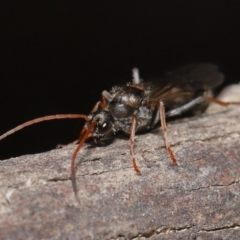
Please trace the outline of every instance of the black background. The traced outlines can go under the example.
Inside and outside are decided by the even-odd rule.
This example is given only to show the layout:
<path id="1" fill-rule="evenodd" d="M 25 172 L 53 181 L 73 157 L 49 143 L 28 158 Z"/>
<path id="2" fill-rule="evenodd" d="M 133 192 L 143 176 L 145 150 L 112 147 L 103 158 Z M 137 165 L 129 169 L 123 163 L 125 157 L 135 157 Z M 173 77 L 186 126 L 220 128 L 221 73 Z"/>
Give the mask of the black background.
<path id="1" fill-rule="evenodd" d="M 137 66 L 140 70 L 141 76 L 145 79 L 157 76 L 175 67 L 190 63 L 205 62 L 211 62 L 219 64 L 226 77 L 226 83 L 239 81 L 240 74 L 239 25 L 240 1 L 203 1 L 175 1 L 171 0 L 165 1 L 69 1 L 65 0 L 51 1 L 22 1 L 1 1 L 1 66 L 0 111 L 1 116 L 0 133 L 3 133 L 19 124 L 31 119 L 42 116 L 59 113 L 89 113 L 92 107 L 100 98 L 101 91 L 109 88 L 121 81 L 127 82 L 131 80 L 131 69 Z M 55 120 L 34 125 L 10 136 L 0 142 L 0 159 L 17 156 L 22 154 L 38 152 L 54 148 L 57 143 L 68 143 L 77 138 L 84 122 L 80 120 Z"/>

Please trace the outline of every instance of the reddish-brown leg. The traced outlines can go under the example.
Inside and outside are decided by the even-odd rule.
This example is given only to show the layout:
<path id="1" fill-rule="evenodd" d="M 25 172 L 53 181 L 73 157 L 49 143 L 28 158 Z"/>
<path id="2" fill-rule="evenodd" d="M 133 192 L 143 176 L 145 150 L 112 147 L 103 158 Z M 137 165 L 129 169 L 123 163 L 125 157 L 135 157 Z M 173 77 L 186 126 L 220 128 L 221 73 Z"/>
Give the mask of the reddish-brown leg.
<path id="1" fill-rule="evenodd" d="M 102 100 L 97 102 L 94 106 L 91 112 L 92 113 L 97 111 L 100 106 L 103 110 L 106 106 L 107 104 L 107 101 L 105 97 L 103 96 L 102 95 Z"/>
<path id="2" fill-rule="evenodd" d="M 168 151 L 174 165 L 177 165 L 177 162 L 173 152 L 171 148 L 170 147 L 168 140 L 167 132 L 166 121 L 165 112 L 164 103 L 160 101 L 159 103 L 160 113 L 160 118 L 161 126 L 164 136 L 165 143 L 167 151 Z"/>
<path id="3" fill-rule="evenodd" d="M 134 140 L 136 129 L 137 120 L 135 116 L 132 119 L 132 123 L 130 131 L 130 144 L 132 159 L 133 166 L 135 171 L 136 171 L 136 173 L 140 175 L 141 173 L 136 163 L 136 160 L 134 152 Z"/>
<path id="4" fill-rule="evenodd" d="M 206 99 L 211 102 L 224 106 L 227 106 L 232 104 L 239 105 L 240 105 L 240 102 L 226 102 L 213 98 L 209 96 L 206 96 Z"/>
<path id="5" fill-rule="evenodd" d="M 103 110 L 107 105 L 109 101 L 110 102 L 113 98 L 113 96 L 108 92 L 104 90 L 102 93 L 102 97 L 101 106 Z"/>
<path id="6" fill-rule="evenodd" d="M 92 110 L 91 109 L 91 113 L 92 113 L 98 110 L 99 107 L 101 103 L 101 101 L 98 101 L 94 106 Z"/>

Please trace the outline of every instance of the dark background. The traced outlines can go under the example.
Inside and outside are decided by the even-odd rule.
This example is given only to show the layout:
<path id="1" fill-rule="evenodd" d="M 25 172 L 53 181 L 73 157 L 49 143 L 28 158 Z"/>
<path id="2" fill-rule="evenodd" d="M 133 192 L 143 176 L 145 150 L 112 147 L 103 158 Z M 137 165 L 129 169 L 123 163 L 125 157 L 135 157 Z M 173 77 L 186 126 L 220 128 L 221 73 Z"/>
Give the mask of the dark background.
<path id="1" fill-rule="evenodd" d="M 1 74 L 0 97 L 0 112 L 1 116 L 0 133 L 3 133 L 25 121 L 42 116 L 59 113 L 89 113 L 92 107 L 100 98 L 101 91 L 107 89 L 121 81 L 127 82 L 131 80 L 131 69 L 137 66 L 140 70 L 141 76 L 145 79 L 157 76 L 173 68 L 184 64 L 202 62 L 212 62 L 219 65 L 226 76 L 226 83 L 239 81 L 240 76 L 239 17 L 240 1 L 192 1 L 188 0 L 176 1 L 171 0 L 165 1 L 69 1 L 65 0 L 51 1 L 25 1 L 1 1 L 0 6 L 2 19 L 0 28 L 1 34 Z M 83 120 L 55 120 L 34 125 L 10 136 L 0 142 L 0 159 L 6 158 L 29 153 L 39 152 L 54 148 L 57 143 L 68 143 L 77 138 L 83 124 Z"/>

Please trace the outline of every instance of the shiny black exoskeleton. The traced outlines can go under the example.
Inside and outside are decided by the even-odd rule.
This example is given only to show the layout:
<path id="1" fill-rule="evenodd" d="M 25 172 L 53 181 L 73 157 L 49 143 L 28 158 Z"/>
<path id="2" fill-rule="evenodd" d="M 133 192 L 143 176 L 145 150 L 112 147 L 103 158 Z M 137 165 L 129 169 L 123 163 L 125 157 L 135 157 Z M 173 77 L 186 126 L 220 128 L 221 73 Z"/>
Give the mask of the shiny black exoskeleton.
<path id="1" fill-rule="evenodd" d="M 125 87 L 113 87 L 110 92 L 103 91 L 102 96 L 103 99 L 95 111 L 88 116 L 89 119 L 83 127 L 87 129 L 90 123 L 95 121 L 97 123 L 92 130 L 92 136 L 96 142 L 103 141 L 119 131 L 131 134 L 131 129 L 133 122 L 133 118 L 136 119 L 135 130 L 134 134 L 138 131 L 153 128 L 159 120 L 161 112 L 160 107 L 160 101 L 164 106 L 165 110 L 164 114 L 166 117 L 179 115 L 185 112 L 192 112 L 196 113 L 205 109 L 208 105 L 209 101 L 208 96 L 211 96 L 211 90 L 221 84 L 224 78 L 223 74 L 219 72 L 217 65 L 207 64 L 199 64 L 195 65 L 190 65 L 179 68 L 167 74 L 162 78 L 146 82 L 140 80 L 137 69 L 133 70 L 134 75 L 132 83 L 128 83 Z"/>

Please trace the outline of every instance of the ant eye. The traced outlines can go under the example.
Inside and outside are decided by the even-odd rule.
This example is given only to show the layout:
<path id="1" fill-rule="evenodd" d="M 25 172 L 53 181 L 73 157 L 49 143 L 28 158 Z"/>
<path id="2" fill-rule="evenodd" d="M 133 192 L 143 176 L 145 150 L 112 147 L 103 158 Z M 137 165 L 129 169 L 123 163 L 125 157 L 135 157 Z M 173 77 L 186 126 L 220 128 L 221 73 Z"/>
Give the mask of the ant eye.
<path id="1" fill-rule="evenodd" d="M 104 134 L 108 132 L 110 129 L 111 131 L 112 123 L 109 121 L 105 121 L 105 123 L 104 121 L 100 127 L 99 125 L 99 132 L 100 134 Z"/>

